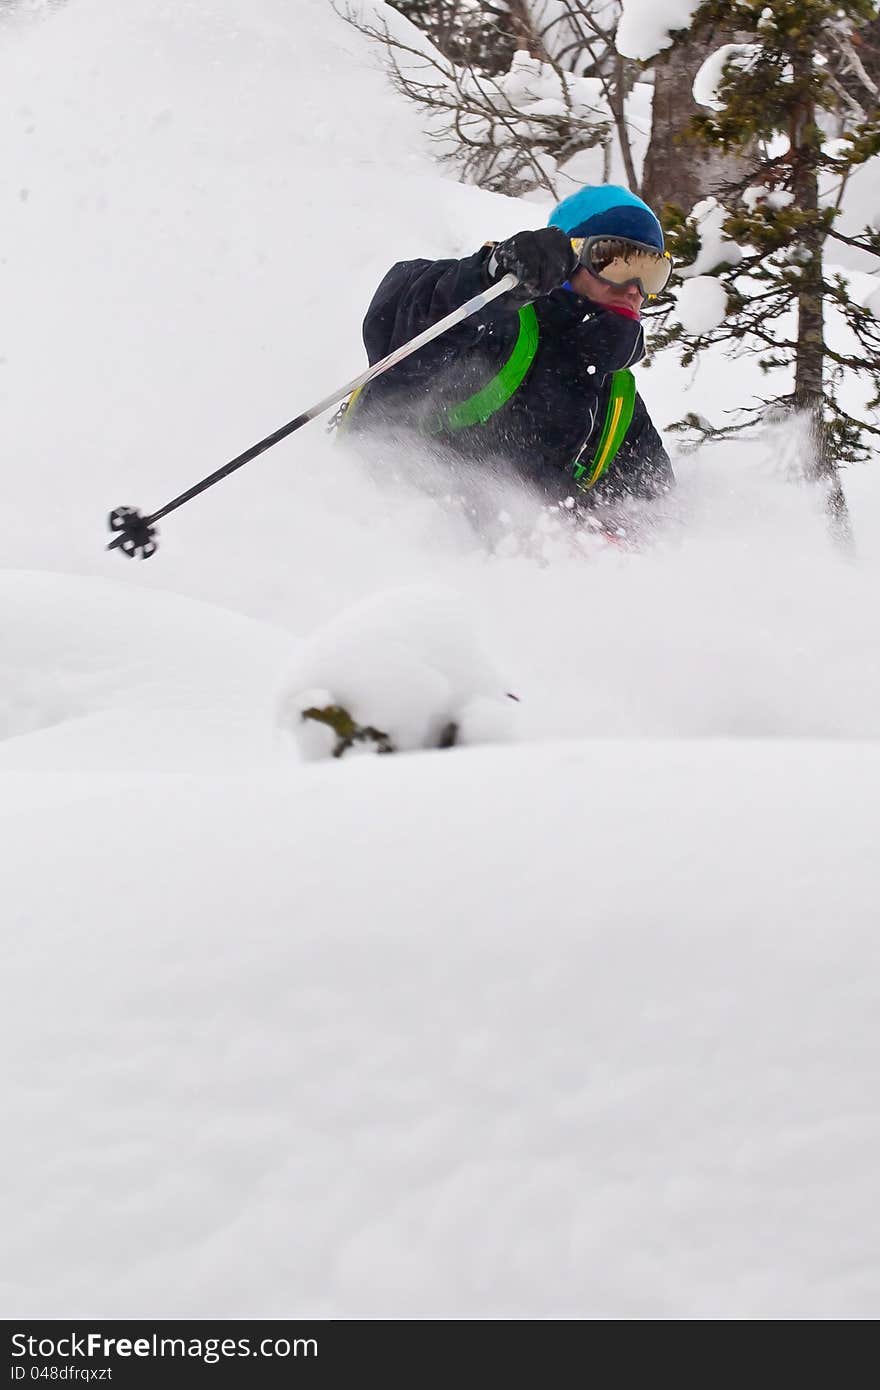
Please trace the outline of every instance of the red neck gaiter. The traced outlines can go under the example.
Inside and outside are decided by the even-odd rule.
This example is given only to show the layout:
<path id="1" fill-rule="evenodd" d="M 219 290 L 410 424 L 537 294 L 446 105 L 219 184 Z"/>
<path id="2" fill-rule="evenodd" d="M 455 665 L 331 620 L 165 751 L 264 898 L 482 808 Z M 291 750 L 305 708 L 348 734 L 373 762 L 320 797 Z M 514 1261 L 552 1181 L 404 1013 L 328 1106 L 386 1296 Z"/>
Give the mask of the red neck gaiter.
<path id="1" fill-rule="evenodd" d="M 623 305 L 606 304 L 604 307 L 609 311 L 636 321 L 640 321 L 640 316 L 639 312 L 634 310 L 627 306 Z"/>

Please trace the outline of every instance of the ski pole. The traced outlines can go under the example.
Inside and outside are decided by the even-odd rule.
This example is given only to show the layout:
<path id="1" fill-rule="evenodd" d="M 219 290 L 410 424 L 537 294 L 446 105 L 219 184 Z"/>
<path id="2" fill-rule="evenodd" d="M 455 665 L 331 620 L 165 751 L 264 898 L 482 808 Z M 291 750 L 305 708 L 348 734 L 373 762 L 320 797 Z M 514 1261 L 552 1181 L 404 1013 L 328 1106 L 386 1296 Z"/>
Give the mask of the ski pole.
<path id="1" fill-rule="evenodd" d="M 115 534 L 106 549 L 118 548 L 130 557 L 150 558 L 157 549 L 155 523 L 186 503 L 282 440 L 360 387 L 365 385 L 455 325 L 463 321 L 518 284 L 518 278 L 510 272 L 488 289 L 477 295 L 301 414 L 224 465 L 156 511 L 146 516 L 133 508 L 125 506 L 115 508 L 109 515 L 109 528 Z"/>

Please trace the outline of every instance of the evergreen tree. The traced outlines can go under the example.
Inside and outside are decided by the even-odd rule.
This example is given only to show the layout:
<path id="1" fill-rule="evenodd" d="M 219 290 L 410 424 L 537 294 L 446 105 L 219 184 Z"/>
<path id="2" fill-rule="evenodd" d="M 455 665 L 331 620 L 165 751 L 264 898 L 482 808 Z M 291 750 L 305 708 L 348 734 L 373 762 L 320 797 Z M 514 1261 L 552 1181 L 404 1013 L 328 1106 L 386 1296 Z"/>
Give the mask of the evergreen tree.
<path id="1" fill-rule="evenodd" d="M 760 413 L 782 406 L 802 412 L 809 421 L 811 446 L 806 473 L 827 483 L 830 509 L 841 532 L 849 528 L 837 464 L 866 458 L 880 437 L 880 423 L 867 417 L 880 406 L 880 321 L 853 297 L 847 274 L 827 269 L 837 241 L 880 258 L 880 234 L 870 227 L 853 237 L 834 229 L 851 171 L 880 151 L 880 91 L 859 57 L 860 38 L 877 15 L 871 0 L 705 0 L 693 16 L 696 33 L 735 26 L 745 42 L 725 45 L 713 58 L 718 82 L 703 68 L 701 99 L 713 107 L 697 118 L 696 131 L 711 146 L 750 154 L 744 178 L 723 190 L 724 233 L 735 246 L 720 249 L 711 268 L 727 292 L 727 315 L 713 329 L 689 334 L 665 305 L 659 343 L 679 342 L 686 363 L 710 343 L 732 342 L 736 351 L 758 352 L 763 369 L 789 368 L 791 390 L 761 403 Z M 701 248 L 699 219 L 685 218 L 681 209 L 670 208 L 666 213 L 673 255 L 693 262 Z M 857 386 L 867 387 L 863 409 L 845 407 Z M 836 183 L 837 197 L 822 196 L 822 181 Z"/>

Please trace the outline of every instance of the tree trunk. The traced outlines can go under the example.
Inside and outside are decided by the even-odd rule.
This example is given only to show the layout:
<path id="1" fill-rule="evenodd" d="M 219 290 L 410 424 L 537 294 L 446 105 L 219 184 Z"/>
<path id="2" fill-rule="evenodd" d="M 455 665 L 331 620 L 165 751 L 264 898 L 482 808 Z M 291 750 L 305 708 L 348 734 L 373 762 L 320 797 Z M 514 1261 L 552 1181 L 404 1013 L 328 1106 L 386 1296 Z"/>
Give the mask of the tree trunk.
<path id="1" fill-rule="evenodd" d="M 825 417 L 824 394 L 825 349 L 824 328 L 823 254 L 825 235 L 820 219 L 817 158 L 821 150 L 821 136 L 815 124 L 816 112 L 812 102 L 805 104 L 792 131 L 790 140 L 793 163 L 793 190 L 797 208 L 812 215 L 812 224 L 804 230 L 803 240 L 807 255 L 802 265 L 797 297 L 798 314 L 794 396 L 796 406 L 809 420 L 810 449 L 805 464 L 806 476 L 825 487 L 827 512 L 832 536 L 841 549 L 851 552 L 853 544 L 851 522 Z M 809 76 L 810 57 L 795 58 L 793 65 L 795 81 Z"/>
<path id="2" fill-rule="evenodd" d="M 675 204 L 688 214 L 694 204 L 709 195 L 718 195 L 723 185 L 742 178 L 751 163 L 744 154 L 725 153 L 696 140 L 687 129 L 700 109 L 693 99 L 692 88 L 695 75 L 707 56 L 723 43 L 733 41 L 732 35 L 717 32 L 709 38 L 690 38 L 677 43 L 656 59 L 651 138 L 644 166 L 641 195 L 659 214 L 665 204 Z"/>

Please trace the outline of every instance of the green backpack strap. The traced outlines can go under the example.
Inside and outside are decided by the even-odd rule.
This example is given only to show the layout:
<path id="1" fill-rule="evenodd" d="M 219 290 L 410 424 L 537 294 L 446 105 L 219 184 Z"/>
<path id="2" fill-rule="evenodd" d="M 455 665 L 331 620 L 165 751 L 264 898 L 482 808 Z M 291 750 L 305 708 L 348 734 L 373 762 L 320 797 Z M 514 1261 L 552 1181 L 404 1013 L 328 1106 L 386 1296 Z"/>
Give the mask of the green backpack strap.
<path id="1" fill-rule="evenodd" d="M 591 489 L 607 471 L 624 440 L 632 420 L 634 409 L 636 390 L 633 373 L 628 369 L 620 369 L 612 374 L 611 387 L 603 430 L 591 463 L 582 463 L 579 455 L 572 468 L 572 474 L 579 488 L 583 491 Z"/>
<path id="2" fill-rule="evenodd" d="M 509 357 L 494 377 L 482 388 L 466 400 L 445 410 L 437 423 L 437 429 L 456 430 L 484 423 L 506 403 L 522 383 L 534 359 L 538 348 L 539 334 L 537 315 L 532 303 L 519 308 L 519 332 Z"/>
<path id="3" fill-rule="evenodd" d="M 485 386 L 463 402 L 447 408 L 435 422 L 433 432 L 457 430 L 484 423 L 506 403 L 522 383 L 536 355 L 539 339 L 539 330 L 536 312 L 532 303 L 519 308 L 519 331 L 510 355 L 498 372 Z M 350 422 L 350 417 L 363 388 L 359 388 L 349 397 L 337 423 L 337 429 L 341 434 Z"/>

